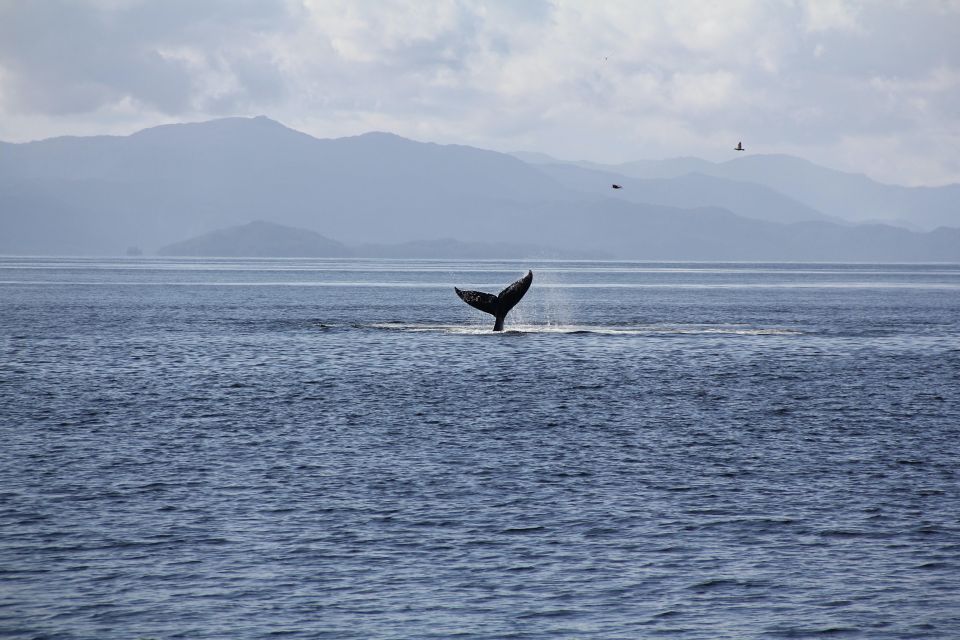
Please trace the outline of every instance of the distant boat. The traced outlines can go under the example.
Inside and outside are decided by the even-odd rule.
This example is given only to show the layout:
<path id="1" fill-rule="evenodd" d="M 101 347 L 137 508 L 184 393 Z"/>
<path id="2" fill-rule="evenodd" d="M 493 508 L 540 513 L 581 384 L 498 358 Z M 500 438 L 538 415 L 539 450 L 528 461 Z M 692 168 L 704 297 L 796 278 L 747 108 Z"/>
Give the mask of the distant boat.
<path id="1" fill-rule="evenodd" d="M 622 189 L 622 186 L 618 184 L 613 184 L 610 186 L 614 189 Z"/>
<path id="2" fill-rule="evenodd" d="M 738 146 L 733 149 L 737 151 L 741 151 L 745 150 L 742 145 L 742 141 L 738 141 Z"/>

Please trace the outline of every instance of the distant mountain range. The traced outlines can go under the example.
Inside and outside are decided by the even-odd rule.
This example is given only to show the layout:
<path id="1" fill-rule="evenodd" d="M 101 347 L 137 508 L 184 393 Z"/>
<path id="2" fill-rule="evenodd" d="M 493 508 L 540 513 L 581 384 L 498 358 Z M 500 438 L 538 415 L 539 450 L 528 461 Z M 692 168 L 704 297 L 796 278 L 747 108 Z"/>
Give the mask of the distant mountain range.
<path id="1" fill-rule="evenodd" d="M 156 127 L 128 136 L 67 137 L 22 144 L 0 143 L 0 254 L 120 254 L 126 247 L 200 254 L 243 255 L 377 255 L 403 257 L 609 257 L 663 260 L 810 260 L 960 261 L 960 230 L 933 225 L 960 227 L 960 186 L 913 188 L 884 185 L 784 156 L 747 156 L 721 164 L 685 159 L 606 166 L 556 161 L 544 156 L 510 155 L 464 146 L 420 143 L 382 132 L 337 139 L 317 139 L 260 116 Z M 886 224 L 857 224 L 867 219 L 900 220 L 924 233 Z M 255 228 L 242 231 L 252 219 L 279 226 Z"/>
<path id="2" fill-rule="evenodd" d="M 842 222 L 839 218 L 830 217 L 798 201 L 762 185 L 714 177 L 700 173 L 693 173 L 660 179 L 638 179 L 599 169 L 589 169 L 567 164 L 543 164 L 539 169 L 563 185 L 582 191 L 606 196 L 613 183 L 623 188 L 616 197 L 640 204 L 653 204 L 687 209 L 700 207 L 719 206 L 744 217 L 777 222 L 825 221 Z"/>
<path id="3" fill-rule="evenodd" d="M 725 162 L 715 163 L 697 158 L 675 158 L 663 160 L 646 160 L 613 165 L 558 160 L 544 154 L 518 152 L 513 155 L 530 163 L 547 167 L 549 171 L 556 171 L 555 167 L 574 167 L 644 180 L 636 186 L 643 192 L 635 198 L 646 198 L 648 190 L 654 192 L 646 201 L 681 206 L 691 200 L 717 198 L 713 204 L 722 204 L 720 198 L 731 196 L 732 182 L 740 188 L 739 201 L 754 201 L 756 195 L 766 203 L 775 204 L 770 195 L 787 198 L 787 207 L 799 206 L 818 212 L 828 219 L 852 222 L 878 222 L 922 230 L 932 230 L 941 226 L 960 227 L 960 184 L 937 187 L 907 187 L 879 183 L 863 175 L 837 171 L 820 166 L 803 159 L 785 155 L 745 155 Z M 697 176 L 715 178 L 716 182 L 695 184 L 693 195 L 684 188 L 688 183 L 684 179 L 669 185 L 664 182 Z M 751 212 L 731 202 L 733 212 L 749 216 Z M 720 194 L 710 193 L 711 189 L 720 189 Z M 765 187 L 763 191 L 756 191 L 754 187 Z"/>

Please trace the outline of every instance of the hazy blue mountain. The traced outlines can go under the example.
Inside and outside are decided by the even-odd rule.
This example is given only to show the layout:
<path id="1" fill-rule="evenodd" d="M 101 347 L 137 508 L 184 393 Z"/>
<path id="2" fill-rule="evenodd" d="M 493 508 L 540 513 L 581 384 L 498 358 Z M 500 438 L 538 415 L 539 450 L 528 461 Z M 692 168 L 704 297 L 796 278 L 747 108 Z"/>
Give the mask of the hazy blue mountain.
<path id="1" fill-rule="evenodd" d="M 513 156 L 529 164 L 542 165 L 570 165 L 588 169 L 647 179 L 655 179 L 672 178 L 692 173 L 709 173 L 714 164 L 706 160 L 693 157 L 682 157 L 657 160 L 646 159 L 617 164 L 609 164 L 599 163 L 583 160 L 569 160 L 559 159 L 543 153 L 523 151 L 509 153 Z"/>
<path id="2" fill-rule="evenodd" d="M 580 252 L 526 244 L 465 242 L 450 238 L 390 244 L 364 244 L 353 248 L 309 230 L 260 221 L 247 224 L 221 229 L 162 247 L 157 251 L 157 255 L 168 256 L 214 257 L 350 257 L 385 258 L 464 259 L 555 258 L 571 259 L 610 258 L 609 254 L 598 252 Z"/>
<path id="3" fill-rule="evenodd" d="M 724 209 L 711 207 L 688 210 L 650 205 L 642 205 L 606 198 L 592 202 L 585 216 L 583 207 L 574 204 L 549 207 L 514 224 L 518 234 L 536 229 L 543 243 L 561 246 L 573 236 L 581 249 L 602 249 L 619 257 L 655 260 L 862 261 L 960 261 L 960 229 L 946 228 L 920 233 L 888 225 L 840 225 L 828 222 L 803 222 L 788 224 L 761 221 L 738 216 Z M 565 221 L 563 225 L 549 224 L 558 218 Z"/>
<path id="4" fill-rule="evenodd" d="M 576 162 L 560 160 L 544 153 L 534 152 L 519 151 L 517 152 L 511 152 L 508 154 L 530 164 L 577 164 Z"/>
<path id="5" fill-rule="evenodd" d="M 517 215 L 506 213 L 496 221 L 511 225 L 516 238 L 538 238 L 540 243 L 463 242 L 451 238 L 393 244 L 365 244 L 348 250 L 355 256 L 391 258 L 630 258 L 654 260 L 745 260 L 768 261 L 794 260 L 845 261 L 960 261 L 960 229 L 941 229 L 936 232 L 918 233 L 887 225 L 842 226 L 827 222 L 806 222 L 790 224 L 769 223 L 745 218 L 719 208 L 701 208 L 692 210 L 647 206 L 639 214 L 635 204 L 608 199 L 593 201 L 589 215 L 583 215 L 583 206 L 578 203 L 539 206 Z"/>
<path id="6" fill-rule="evenodd" d="M 826 213 L 849 220 L 879 220 L 900 221 L 926 229 L 942 226 L 960 227 L 960 185 L 950 185 L 939 187 L 906 187 L 879 183 L 865 176 L 830 170 L 801 159 L 787 156 L 749 156 L 719 165 L 720 176 L 737 179 L 750 179 L 797 198 Z"/>
<path id="7" fill-rule="evenodd" d="M 712 176 L 716 163 L 696 157 L 675 157 L 660 160 L 644 159 L 605 167 L 610 170 L 614 170 L 629 176 L 646 179 L 668 179 L 694 173 L 699 173 Z M 600 167 L 605 165 L 596 165 Z"/>
<path id="8" fill-rule="evenodd" d="M 687 259 L 960 260 L 960 246 L 952 229 L 923 234 L 882 226 L 844 227 L 823 222 L 786 225 L 739 216 L 718 206 L 689 209 L 629 200 L 646 189 L 648 199 L 687 205 L 717 201 L 744 212 L 771 217 L 774 208 L 787 220 L 812 215 L 801 207 L 764 190 L 754 203 L 736 199 L 725 182 L 693 176 L 673 184 L 649 182 L 612 193 L 605 176 L 601 194 L 582 186 L 593 175 L 557 176 L 509 155 L 462 146 L 419 143 L 382 132 L 331 140 L 317 139 L 261 118 L 231 118 L 198 124 L 161 126 L 123 137 L 60 138 L 24 144 L 4 145 L 0 151 L 0 253 L 119 254 L 132 245 L 151 253 L 170 243 L 255 220 L 311 230 L 348 245 L 414 243 L 391 251 L 438 251 L 438 245 L 416 244 L 431 238 L 448 238 L 487 250 L 562 251 L 570 254 L 649 259 Z M 697 191 L 679 200 L 673 189 Z M 282 244 L 270 251 L 290 251 Z"/>
<path id="9" fill-rule="evenodd" d="M 157 254 L 167 256 L 246 257 L 345 257 L 350 256 L 354 253 L 346 246 L 310 230 L 294 228 L 262 221 L 255 221 L 245 225 L 218 230 L 160 248 Z"/>
<path id="10" fill-rule="evenodd" d="M 529 244 L 482 242 L 465 242 L 450 238 L 417 241 L 394 244 L 367 244 L 356 247 L 355 252 L 356 256 L 379 258 L 469 259 L 608 259 L 612 257 L 608 252 L 598 250 L 590 251 L 581 251 L 573 249 L 563 249 L 534 244 Z"/>
<path id="11" fill-rule="evenodd" d="M 726 162 L 713 163 L 693 158 L 680 158 L 662 161 L 645 161 L 612 166 L 607 169 L 640 178 L 676 177 L 695 172 L 715 177 L 763 185 L 832 217 L 854 222 L 885 221 L 923 229 L 931 229 L 941 226 L 960 227 L 960 184 L 937 187 L 907 187 L 880 183 L 862 175 L 832 170 L 799 158 L 785 155 L 745 155 Z"/>
<path id="12" fill-rule="evenodd" d="M 666 207 L 650 209 L 643 216 L 636 216 L 630 203 L 611 201 L 596 202 L 597 218 L 571 216 L 581 249 L 573 250 L 534 244 L 466 242 L 450 238 L 390 244 L 363 244 L 352 248 L 312 231 L 260 221 L 215 231 L 161 248 L 157 254 L 169 256 L 227 257 L 348 257 L 448 259 L 506 259 L 515 258 L 606 259 L 617 256 L 661 260 L 818 260 L 831 261 L 854 260 L 868 261 L 891 260 L 914 261 L 933 259 L 960 260 L 960 230 L 943 230 L 939 233 L 915 233 L 881 224 L 850 227 L 814 222 L 791 224 L 763 223 L 731 214 L 727 210 L 706 208 L 684 212 Z M 548 226 L 551 212 L 544 210 L 524 221 L 546 241 L 564 241 L 569 232 Z"/>
<path id="13" fill-rule="evenodd" d="M 633 202 L 688 208 L 719 206 L 744 217 L 776 222 L 823 221 L 832 219 L 814 209 L 764 186 L 752 183 L 731 180 L 694 173 L 663 179 L 638 179 L 611 172 L 585 168 L 575 164 L 537 164 L 538 169 L 565 186 L 597 195 L 608 195 L 614 182 L 624 188 L 615 192 L 615 197 Z"/>
<path id="14" fill-rule="evenodd" d="M 726 162 L 716 163 L 693 157 L 682 157 L 659 160 L 642 160 L 610 165 L 579 161 L 558 160 L 544 154 L 517 152 L 512 155 L 534 165 L 556 165 L 573 166 L 647 180 L 675 179 L 694 174 L 764 186 L 831 219 L 859 222 L 880 221 L 916 229 L 931 230 L 940 226 L 960 227 L 960 185 L 955 184 L 938 187 L 908 187 L 880 183 L 863 175 L 833 170 L 793 156 L 753 154 L 739 156 Z M 675 200 L 664 191 L 665 197 L 655 201 L 673 204 Z"/>
<path id="15" fill-rule="evenodd" d="M 314 229 L 347 242 L 397 242 L 449 235 L 471 240 L 457 222 L 464 218 L 479 218 L 504 203 L 550 202 L 568 197 L 560 186 L 527 164 L 506 155 L 463 146 L 423 144 L 380 132 L 332 140 L 315 139 L 262 117 L 226 119 L 196 124 L 160 126 L 125 137 L 61 138 L 3 147 L 0 157 L 0 196 L 15 191 L 17 205 L 0 213 L 7 242 L 0 250 L 8 250 L 16 238 L 57 234 L 59 219 L 48 212 L 47 200 L 85 220 L 95 210 L 98 228 L 85 253 L 117 253 L 117 247 L 135 244 L 149 251 L 183 238 L 256 219 Z M 488 240 L 502 240 L 489 229 Z M 51 238 L 51 245 L 73 244 Z"/>

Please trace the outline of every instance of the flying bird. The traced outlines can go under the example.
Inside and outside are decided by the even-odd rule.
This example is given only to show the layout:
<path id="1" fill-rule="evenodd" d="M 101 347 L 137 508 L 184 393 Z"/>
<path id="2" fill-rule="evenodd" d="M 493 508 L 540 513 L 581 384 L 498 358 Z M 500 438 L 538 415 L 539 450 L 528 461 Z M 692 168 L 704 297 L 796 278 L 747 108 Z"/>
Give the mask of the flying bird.
<path id="1" fill-rule="evenodd" d="M 618 184 L 613 184 L 610 186 L 614 189 L 622 189 L 622 186 Z"/>
<path id="2" fill-rule="evenodd" d="M 738 141 L 738 146 L 733 149 L 737 151 L 741 151 L 745 150 L 742 145 L 742 142 Z"/>

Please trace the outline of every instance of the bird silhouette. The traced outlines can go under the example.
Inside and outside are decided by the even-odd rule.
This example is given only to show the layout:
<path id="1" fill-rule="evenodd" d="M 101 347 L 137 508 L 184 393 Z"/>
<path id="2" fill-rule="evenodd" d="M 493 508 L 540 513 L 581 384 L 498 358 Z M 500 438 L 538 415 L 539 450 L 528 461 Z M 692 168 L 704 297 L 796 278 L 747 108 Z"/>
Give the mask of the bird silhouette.
<path id="1" fill-rule="evenodd" d="M 614 189 L 622 189 L 622 186 L 618 184 L 613 184 L 610 186 Z"/>
<path id="2" fill-rule="evenodd" d="M 736 147 L 733 149 L 737 151 L 741 151 L 745 150 L 742 145 L 742 142 L 738 142 L 738 143 L 737 147 Z"/>

